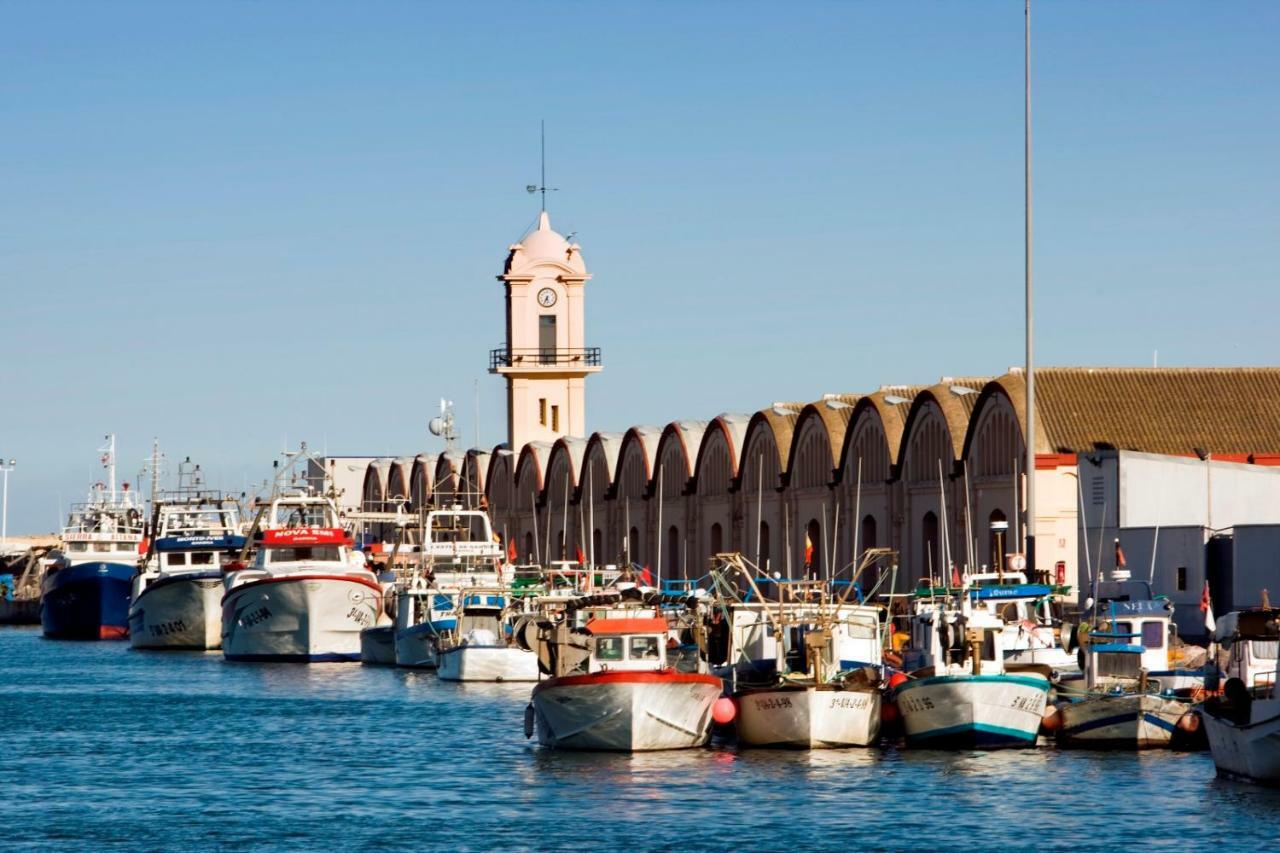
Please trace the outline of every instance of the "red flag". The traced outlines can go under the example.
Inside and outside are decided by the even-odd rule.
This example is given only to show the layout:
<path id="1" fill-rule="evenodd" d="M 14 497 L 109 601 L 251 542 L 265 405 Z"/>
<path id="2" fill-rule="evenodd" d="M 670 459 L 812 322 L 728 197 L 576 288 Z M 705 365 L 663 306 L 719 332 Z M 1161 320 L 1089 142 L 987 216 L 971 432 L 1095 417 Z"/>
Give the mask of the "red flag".
<path id="1" fill-rule="evenodd" d="M 1216 628 L 1216 622 L 1213 611 L 1209 583 L 1206 578 L 1199 606 L 1204 618 L 1204 623 L 1206 631 L 1210 633 L 1214 632 Z"/>
<path id="2" fill-rule="evenodd" d="M 577 562 L 581 565 L 585 565 L 585 558 L 582 550 L 580 546 L 575 546 L 575 553 Z"/>
<path id="3" fill-rule="evenodd" d="M 642 583 L 647 586 L 653 586 L 653 578 L 648 566 L 645 566 L 640 573 L 640 578 Z"/>
<path id="4" fill-rule="evenodd" d="M 814 547 L 808 532 L 806 531 L 805 539 L 804 560 L 806 567 L 812 566 Z"/>
<path id="5" fill-rule="evenodd" d="M 514 539 L 508 542 L 507 554 L 509 562 L 514 563 L 518 561 L 518 552 Z"/>
<path id="6" fill-rule="evenodd" d="M 951 571 L 951 582 L 952 586 L 958 588 L 962 586 L 962 578 L 959 569 L 953 564 Z"/>
<path id="7" fill-rule="evenodd" d="M 1121 569 L 1125 568 L 1127 564 L 1122 547 L 1118 538 L 1115 541 L 1115 565 L 1117 569 Z"/>

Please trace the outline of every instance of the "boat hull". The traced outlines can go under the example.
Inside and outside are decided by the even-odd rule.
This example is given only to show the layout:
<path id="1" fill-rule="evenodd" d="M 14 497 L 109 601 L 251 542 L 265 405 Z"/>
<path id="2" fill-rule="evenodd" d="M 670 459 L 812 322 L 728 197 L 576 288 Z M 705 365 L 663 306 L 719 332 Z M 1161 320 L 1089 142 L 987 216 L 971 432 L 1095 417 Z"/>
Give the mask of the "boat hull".
<path id="1" fill-rule="evenodd" d="M 908 747 L 935 748 L 983 749 L 1034 746 L 1045 708 L 1050 684 L 1046 678 L 1028 674 L 998 674 L 994 675 L 940 675 L 907 682 L 897 688 L 896 696 Z"/>
<path id="2" fill-rule="evenodd" d="M 1080 748 L 1127 749 L 1169 748 L 1179 722 L 1189 708 L 1188 704 L 1154 694 L 1105 694 L 1087 697 L 1073 702 L 1061 702 L 1058 707 L 1061 722 L 1056 737 L 1058 746 Z"/>
<path id="3" fill-rule="evenodd" d="M 52 569 L 43 578 L 40 610 L 43 635 L 50 638 L 89 640 L 124 639 L 128 637 L 128 619 L 131 583 L 136 568 L 131 564 L 102 562 L 92 562 Z"/>
<path id="4" fill-rule="evenodd" d="M 514 681 L 521 682 L 535 682 L 540 678 L 536 653 L 509 645 L 492 645 L 468 644 L 439 651 L 437 675 L 443 681 L 501 682 Z"/>
<path id="5" fill-rule="evenodd" d="M 394 627 L 390 625 L 384 625 L 362 630 L 360 636 L 360 661 L 365 664 L 394 666 L 396 662 L 395 656 Z"/>
<path id="6" fill-rule="evenodd" d="M 538 683 L 532 694 L 533 723 L 540 745 L 561 749 L 630 752 L 690 748 L 704 745 L 709 739 L 712 706 L 722 693 L 724 683 L 715 676 L 673 672 L 629 672 L 621 671 L 557 677 Z"/>
<path id="7" fill-rule="evenodd" d="M 395 664 L 401 667 L 425 669 L 436 669 L 438 664 L 436 640 L 438 632 L 428 623 L 424 623 L 408 628 L 395 630 L 394 643 Z"/>
<path id="8" fill-rule="evenodd" d="M 37 625 L 41 623 L 40 610 L 40 601 L 36 598 L 16 598 L 12 599 L 0 599 L 0 625 Z"/>
<path id="9" fill-rule="evenodd" d="M 878 690 L 845 690 L 832 685 L 799 685 L 744 690 L 735 695 L 737 706 L 737 733 L 740 744 L 758 747 L 786 747 L 807 749 L 867 746 L 874 743 L 879 734 L 881 715 L 881 696 Z"/>
<path id="10" fill-rule="evenodd" d="M 1280 701 L 1270 700 L 1270 716 L 1253 723 L 1239 723 L 1205 712 L 1202 718 L 1214 762 L 1219 774 L 1226 777 L 1272 786 L 1280 786 Z"/>
<path id="11" fill-rule="evenodd" d="M 226 660 L 300 662 L 359 661 L 361 652 L 360 631 L 375 624 L 381 607 L 381 589 L 374 580 L 339 575 L 303 575 L 295 577 L 284 576 L 250 581 L 226 591 L 222 607 L 222 647 Z"/>
<path id="12" fill-rule="evenodd" d="M 129 617 L 131 647 L 145 649 L 190 649 L 207 650 L 220 648 L 223 583 L 218 572 L 199 572 L 186 574 L 163 576 L 147 585 L 131 604 Z"/>

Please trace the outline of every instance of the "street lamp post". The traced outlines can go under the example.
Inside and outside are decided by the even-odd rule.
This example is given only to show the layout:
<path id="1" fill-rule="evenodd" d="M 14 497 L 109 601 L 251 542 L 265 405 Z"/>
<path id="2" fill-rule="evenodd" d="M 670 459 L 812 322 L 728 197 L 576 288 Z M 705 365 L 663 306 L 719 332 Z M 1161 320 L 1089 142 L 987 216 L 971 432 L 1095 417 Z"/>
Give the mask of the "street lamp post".
<path id="1" fill-rule="evenodd" d="M 3 473 L 3 491 L 2 508 L 0 508 L 0 555 L 7 554 L 7 506 L 8 476 L 17 464 L 15 459 L 4 460 L 0 459 L 0 469 Z"/>

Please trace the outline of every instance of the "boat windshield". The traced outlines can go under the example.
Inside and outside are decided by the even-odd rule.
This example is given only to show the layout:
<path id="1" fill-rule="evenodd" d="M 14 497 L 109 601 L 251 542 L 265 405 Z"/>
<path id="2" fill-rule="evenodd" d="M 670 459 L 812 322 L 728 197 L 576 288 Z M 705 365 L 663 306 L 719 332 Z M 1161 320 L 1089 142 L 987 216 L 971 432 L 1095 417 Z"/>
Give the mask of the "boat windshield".
<path id="1" fill-rule="evenodd" d="M 267 552 L 269 556 L 268 563 L 277 563 L 303 561 L 337 562 L 340 558 L 338 546 L 300 546 L 294 547 L 270 548 Z"/>
<path id="2" fill-rule="evenodd" d="M 280 504 L 275 507 L 273 515 L 268 526 L 275 527 L 325 527 L 330 526 L 330 521 L 327 504 L 318 503 L 316 504 L 298 505 Z"/>
<path id="3" fill-rule="evenodd" d="M 1143 647 L 1149 649 L 1158 649 L 1163 647 L 1165 630 L 1164 623 L 1160 621 L 1144 621 L 1141 625 L 1141 638 Z M 1116 633 L 1121 634 L 1135 635 L 1133 623 L 1127 622 L 1116 622 Z"/>
<path id="4" fill-rule="evenodd" d="M 595 652 L 597 660 L 606 661 L 620 661 L 625 656 L 622 637 L 612 636 L 597 638 L 595 644 Z"/>
<path id="5" fill-rule="evenodd" d="M 1277 660 L 1278 652 L 1280 649 L 1280 641 L 1274 640 L 1252 640 L 1250 643 L 1250 650 L 1252 655 L 1255 660 Z"/>

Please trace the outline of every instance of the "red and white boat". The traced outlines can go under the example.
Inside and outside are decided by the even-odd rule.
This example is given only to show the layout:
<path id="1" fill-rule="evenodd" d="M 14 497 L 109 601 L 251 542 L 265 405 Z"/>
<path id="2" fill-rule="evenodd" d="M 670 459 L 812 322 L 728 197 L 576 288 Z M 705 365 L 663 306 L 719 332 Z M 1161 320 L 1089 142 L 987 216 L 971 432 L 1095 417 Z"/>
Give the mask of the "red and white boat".
<path id="1" fill-rule="evenodd" d="M 336 523 L 337 513 L 328 498 L 296 495 L 275 498 L 270 506 L 271 520 L 286 525 L 263 530 L 253 566 L 234 569 L 225 576 L 222 606 L 222 646 L 226 659 L 237 661 L 284 661 L 311 662 L 360 660 L 360 631 L 375 624 L 381 611 L 383 591 L 376 576 L 364 566 L 363 555 L 351 551 L 352 541 Z"/>
<path id="2" fill-rule="evenodd" d="M 535 685 L 526 715 L 526 737 L 536 734 L 541 745 L 553 748 L 628 752 L 687 748 L 705 745 L 709 737 L 712 708 L 724 689 L 721 679 L 701 671 L 680 671 L 667 659 L 670 634 L 667 620 L 649 608 L 644 615 L 611 615 L 589 619 L 584 628 L 571 632 L 566 623 L 559 624 L 540 650 L 540 663 L 558 674 Z"/>

